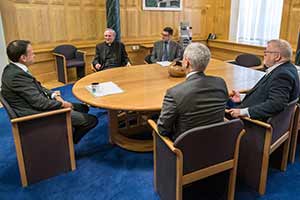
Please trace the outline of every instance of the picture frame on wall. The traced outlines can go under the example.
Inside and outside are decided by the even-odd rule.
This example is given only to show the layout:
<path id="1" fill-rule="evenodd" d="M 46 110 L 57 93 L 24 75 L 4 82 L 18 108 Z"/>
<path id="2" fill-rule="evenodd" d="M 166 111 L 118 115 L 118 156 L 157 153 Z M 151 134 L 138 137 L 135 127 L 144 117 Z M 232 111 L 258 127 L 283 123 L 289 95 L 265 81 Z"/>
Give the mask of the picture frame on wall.
<path id="1" fill-rule="evenodd" d="M 182 9 L 182 1 L 184 0 L 142 0 L 143 2 L 143 10 L 157 10 L 174 11 L 181 11 Z"/>

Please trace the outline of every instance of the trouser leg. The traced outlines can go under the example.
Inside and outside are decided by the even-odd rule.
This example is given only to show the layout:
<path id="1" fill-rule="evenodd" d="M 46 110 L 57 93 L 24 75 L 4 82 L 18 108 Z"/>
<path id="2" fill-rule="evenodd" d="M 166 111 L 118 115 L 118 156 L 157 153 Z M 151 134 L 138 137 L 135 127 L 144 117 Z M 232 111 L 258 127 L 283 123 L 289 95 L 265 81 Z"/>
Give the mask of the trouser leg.
<path id="1" fill-rule="evenodd" d="M 80 140 L 88 131 L 96 126 L 98 122 L 98 119 L 94 116 L 87 113 L 89 109 L 88 110 L 88 106 L 81 104 L 76 104 L 75 103 L 73 104 L 74 108 L 73 111 L 71 113 L 72 127 L 75 129 L 73 133 L 73 140 L 76 145 Z"/>

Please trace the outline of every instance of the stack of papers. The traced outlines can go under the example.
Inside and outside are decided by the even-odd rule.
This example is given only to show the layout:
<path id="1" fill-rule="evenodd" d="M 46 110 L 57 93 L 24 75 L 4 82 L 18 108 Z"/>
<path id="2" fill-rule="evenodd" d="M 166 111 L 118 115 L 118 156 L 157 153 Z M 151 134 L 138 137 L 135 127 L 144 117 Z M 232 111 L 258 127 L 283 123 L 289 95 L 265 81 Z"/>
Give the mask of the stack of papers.
<path id="1" fill-rule="evenodd" d="M 162 62 L 158 62 L 156 63 L 162 66 L 162 67 L 166 67 L 170 65 L 172 62 L 166 61 L 160 61 Z"/>
<path id="2" fill-rule="evenodd" d="M 121 93 L 125 92 L 113 82 L 102 82 L 104 83 L 100 83 L 97 85 L 93 87 L 96 87 L 94 92 L 93 93 L 92 86 L 93 85 L 90 85 L 86 86 L 86 88 L 93 96 L 98 97 L 109 95 Z"/>

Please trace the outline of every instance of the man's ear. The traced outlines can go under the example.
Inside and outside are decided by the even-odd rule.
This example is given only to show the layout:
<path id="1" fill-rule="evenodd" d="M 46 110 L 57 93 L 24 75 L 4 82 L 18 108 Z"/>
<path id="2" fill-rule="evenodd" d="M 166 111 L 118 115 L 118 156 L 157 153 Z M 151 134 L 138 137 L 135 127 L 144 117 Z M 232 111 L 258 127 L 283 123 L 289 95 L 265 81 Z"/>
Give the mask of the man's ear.
<path id="1" fill-rule="evenodd" d="M 279 53 L 278 56 L 277 55 L 275 59 L 277 63 L 278 62 L 282 59 L 282 57 Z"/>
<path id="2" fill-rule="evenodd" d="M 24 54 L 20 56 L 19 61 L 21 63 L 25 63 L 26 61 L 26 56 Z"/>

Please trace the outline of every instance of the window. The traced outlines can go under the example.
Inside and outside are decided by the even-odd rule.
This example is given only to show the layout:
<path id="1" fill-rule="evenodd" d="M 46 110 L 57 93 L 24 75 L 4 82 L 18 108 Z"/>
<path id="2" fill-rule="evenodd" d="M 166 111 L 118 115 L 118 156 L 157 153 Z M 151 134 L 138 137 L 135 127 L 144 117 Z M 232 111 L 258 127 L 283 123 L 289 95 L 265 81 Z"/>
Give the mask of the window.
<path id="1" fill-rule="evenodd" d="M 283 6 L 283 0 L 233 0 L 232 3 L 231 12 L 230 39 L 239 42 L 244 43 L 248 43 L 260 45 L 265 45 L 268 40 L 275 39 L 279 39 L 281 21 Z"/>

